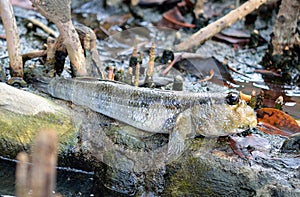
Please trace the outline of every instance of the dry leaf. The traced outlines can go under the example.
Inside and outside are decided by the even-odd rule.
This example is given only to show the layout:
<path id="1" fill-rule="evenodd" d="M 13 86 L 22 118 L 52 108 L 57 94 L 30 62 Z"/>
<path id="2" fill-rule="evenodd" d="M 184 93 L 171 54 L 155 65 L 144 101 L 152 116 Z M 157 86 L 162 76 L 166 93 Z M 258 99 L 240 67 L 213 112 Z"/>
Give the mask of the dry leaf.
<path id="1" fill-rule="evenodd" d="M 246 159 L 253 159 L 253 154 L 252 156 L 253 151 L 258 152 L 266 153 L 270 152 L 271 146 L 268 140 L 259 136 L 260 135 L 253 135 L 251 134 L 243 137 L 235 136 L 230 136 L 229 139 L 229 144 L 232 149 L 236 155 L 237 154 L 240 157 Z"/>
<path id="2" fill-rule="evenodd" d="M 256 111 L 257 114 L 258 126 L 259 129 L 266 133 L 285 136 L 289 136 L 295 133 L 296 133 L 300 132 L 300 128 L 298 124 L 295 119 L 291 117 L 291 116 L 280 110 L 272 108 L 261 108 Z"/>
<path id="3" fill-rule="evenodd" d="M 189 28 L 195 28 L 195 25 L 193 24 L 186 23 L 184 18 L 180 12 L 178 7 L 174 7 L 174 8 L 170 10 L 164 14 L 163 15 L 163 19 L 164 19 L 170 23 L 178 27 L 178 28 L 182 28 L 186 27 Z"/>

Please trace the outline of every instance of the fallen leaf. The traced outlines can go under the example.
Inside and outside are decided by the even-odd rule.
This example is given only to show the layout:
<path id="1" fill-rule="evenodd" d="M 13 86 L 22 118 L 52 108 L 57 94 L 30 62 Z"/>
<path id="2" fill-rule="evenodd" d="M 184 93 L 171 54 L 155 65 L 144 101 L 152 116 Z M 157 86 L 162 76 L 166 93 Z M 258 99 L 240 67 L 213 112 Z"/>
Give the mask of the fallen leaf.
<path id="1" fill-rule="evenodd" d="M 248 160 L 253 159 L 251 154 L 248 152 L 247 148 L 243 147 L 241 147 L 241 146 L 237 141 L 230 137 L 229 140 L 229 145 L 235 154 L 239 156 L 240 158 Z"/>
<path id="2" fill-rule="evenodd" d="M 170 24 L 166 26 L 170 27 L 170 26 L 177 29 L 184 28 L 195 28 L 195 25 L 193 24 L 186 23 L 184 18 L 180 12 L 178 8 L 179 7 L 174 7 L 174 8 L 168 11 L 164 14 L 163 13 L 163 18 L 161 22 L 161 23 L 166 24 Z"/>
<path id="3" fill-rule="evenodd" d="M 268 153 L 270 151 L 271 147 L 271 146 L 268 140 L 259 136 L 260 135 L 253 135 L 251 134 L 243 137 L 235 136 L 230 136 L 229 139 L 229 144 L 232 149 L 236 155 L 237 154 L 240 157 L 244 159 L 253 159 L 252 151 L 253 152 L 254 151 L 258 152 L 257 151 L 264 153 Z"/>
<path id="4" fill-rule="evenodd" d="M 300 132 L 300 128 L 297 122 L 294 118 L 282 111 L 277 109 L 271 108 L 261 108 L 256 111 L 257 115 L 258 125 L 257 127 L 264 132 L 270 134 L 286 136 L 289 136 L 296 133 Z"/>
<path id="5" fill-rule="evenodd" d="M 128 13 L 125 14 L 119 15 L 114 15 L 107 18 L 99 24 L 99 27 L 94 29 L 95 32 L 98 38 L 103 39 L 107 38 L 107 36 L 110 36 L 114 34 L 119 32 L 115 30 L 111 30 L 111 27 L 115 26 L 119 26 L 120 27 L 124 25 L 132 16 L 132 14 Z"/>
<path id="6" fill-rule="evenodd" d="M 185 21 L 185 17 L 182 15 L 184 14 L 190 10 L 193 6 L 193 5 L 190 1 L 186 0 L 186 1 L 179 2 L 176 6 L 164 13 L 162 19 L 155 24 L 158 26 L 165 26 L 169 28 L 177 29 L 184 28 L 194 28 L 197 26 L 194 24 L 186 23 Z"/>
<path id="7" fill-rule="evenodd" d="M 221 34 L 222 34 L 226 36 L 237 38 L 239 38 L 250 39 L 251 35 L 248 33 L 244 31 L 232 28 L 227 28 L 223 30 L 222 29 Z"/>
<path id="8" fill-rule="evenodd" d="M 258 129 L 265 133 L 269 134 L 274 135 L 286 136 L 287 137 L 293 134 L 293 133 L 285 131 L 285 130 L 278 129 L 278 128 L 267 123 L 259 122 L 256 127 Z"/>
<path id="9" fill-rule="evenodd" d="M 227 43 L 234 44 L 244 45 L 248 43 L 251 40 L 247 38 L 242 38 L 236 37 L 225 35 L 221 33 L 217 34 L 214 37 L 214 39 L 216 39 Z"/>
<path id="10" fill-rule="evenodd" d="M 183 59 L 175 64 L 174 67 L 175 68 L 179 70 L 188 72 L 188 73 L 197 77 L 201 80 L 205 79 L 205 75 L 206 76 L 212 76 L 213 80 L 216 83 L 225 85 L 228 81 L 234 84 L 236 83 L 233 78 L 232 78 L 227 66 L 223 64 L 216 59 L 212 57 L 208 58 L 203 58 L 197 57 L 195 58 L 191 58 Z M 213 70 L 214 74 L 213 73 L 213 77 L 210 70 Z"/>

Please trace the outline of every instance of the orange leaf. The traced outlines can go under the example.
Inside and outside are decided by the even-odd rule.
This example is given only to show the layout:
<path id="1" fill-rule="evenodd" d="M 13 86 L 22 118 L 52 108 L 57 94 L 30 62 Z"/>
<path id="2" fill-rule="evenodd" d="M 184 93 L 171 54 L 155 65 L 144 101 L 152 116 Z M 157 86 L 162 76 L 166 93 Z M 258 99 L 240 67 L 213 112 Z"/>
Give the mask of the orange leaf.
<path id="1" fill-rule="evenodd" d="M 289 136 L 295 133 L 300 132 L 300 128 L 296 120 L 289 115 L 284 112 L 277 109 L 271 108 L 261 108 L 256 111 L 257 115 L 258 124 L 258 128 L 267 133 L 272 134 L 278 135 Z"/>

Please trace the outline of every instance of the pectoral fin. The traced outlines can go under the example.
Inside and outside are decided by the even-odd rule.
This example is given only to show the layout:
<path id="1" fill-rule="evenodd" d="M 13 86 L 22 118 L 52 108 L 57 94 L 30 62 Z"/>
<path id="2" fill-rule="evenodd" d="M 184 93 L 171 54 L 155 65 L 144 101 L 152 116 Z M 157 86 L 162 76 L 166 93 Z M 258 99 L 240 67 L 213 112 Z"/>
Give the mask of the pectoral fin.
<path id="1" fill-rule="evenodd" d="M 178 131 L 173 131 L 170 135 L 169 139 L 168 150 L 168 155 L 171 156 L 179 156 L 183 151 L 185 147 L 185 137 Z"/>
<path id="2" fill-rule="evenodd" d="M 189 138 L 193 132 L 192 133 L 191 115 L 190 117 L 191 111 L 192 110 L 188 109 L 178 115 L 176 119 L 176 125 L 174 129 L 170 134 L 169 138 L 168 151 L 168 156 L 171 160 L 172 157 L 172 160 L 177 158 L 183 153 L 185 148 L 187 144 L 186 139 L 189 135 Z"/>

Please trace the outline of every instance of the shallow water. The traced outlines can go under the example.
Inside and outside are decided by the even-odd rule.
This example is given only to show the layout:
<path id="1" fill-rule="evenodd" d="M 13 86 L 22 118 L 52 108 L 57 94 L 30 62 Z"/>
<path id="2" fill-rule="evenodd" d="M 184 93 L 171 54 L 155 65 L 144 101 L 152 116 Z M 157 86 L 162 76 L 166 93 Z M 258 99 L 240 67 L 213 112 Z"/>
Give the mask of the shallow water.
<path id="1" fill-rule="evenodd" d="M 59 193 L 66 197 L 77 196 L 96 196 L 93 193 L 93 173 L 87 172 L 82 171 L 78 170 L 62 168 L 57 168 L 57 174 L 56 193 Z M 15 170 L 16 165 L 15 161 L 6 159 L 7 158 L 0 157 L 0 195 L 14 195 Z"/>

